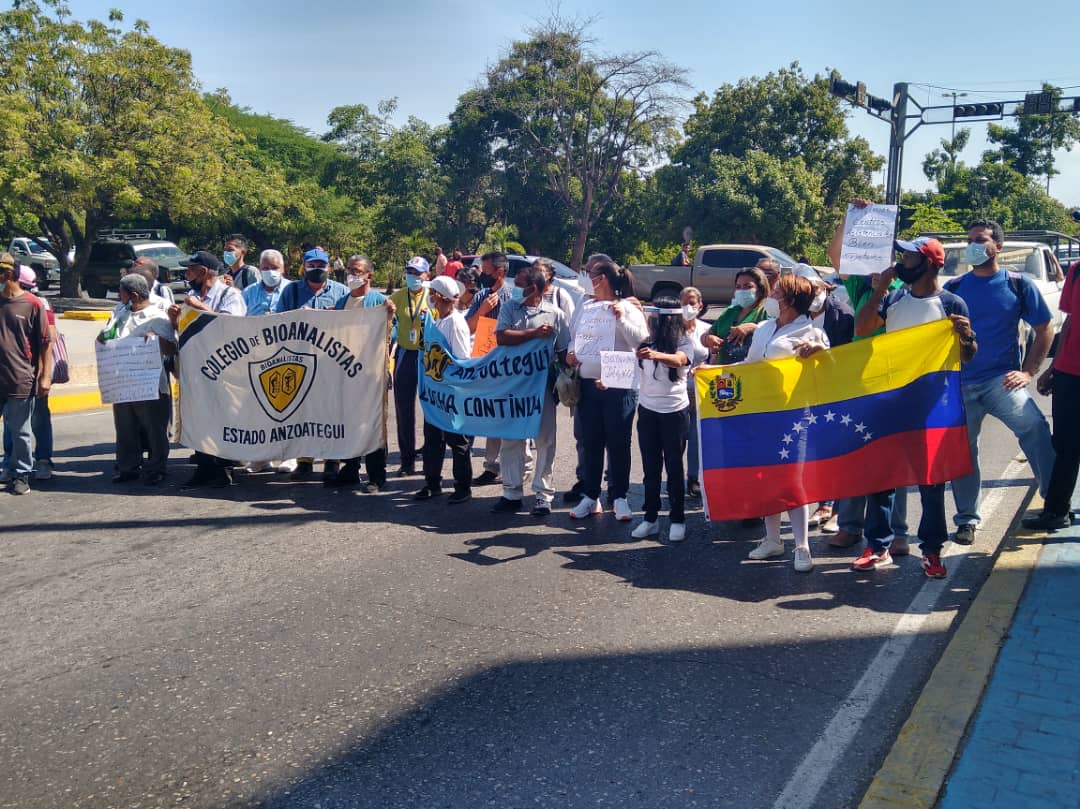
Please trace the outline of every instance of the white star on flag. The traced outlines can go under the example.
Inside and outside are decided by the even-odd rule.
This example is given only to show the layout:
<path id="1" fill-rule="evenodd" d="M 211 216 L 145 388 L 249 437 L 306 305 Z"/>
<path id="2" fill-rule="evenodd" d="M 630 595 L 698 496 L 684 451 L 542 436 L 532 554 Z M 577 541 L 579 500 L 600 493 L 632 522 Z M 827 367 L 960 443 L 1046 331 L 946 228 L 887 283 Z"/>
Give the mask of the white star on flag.
<path id="1" fill-rule="evenodd" d="M 805 429 L 805 428 L 801 423 L 797 422 L 793 425 L 792 430 L 798 433 Z"/>
<path id="2" fill-rule="evenodd" d="M 868 431 L 863 435 L 863 438 L 864 442 L 872 439 L 872 435 L 873 434 Z"/>
<path id="3" fill-rule="evenodd" d="M 785 434 L 782 440 L 786 444 L 791 444 L 793 440 L 793 437 L 789 434 Z"/>
<path id="4" fill-rule="evenodd" d="M 846 426 L 850 424 L 852 420 L 850 416 L 845 414 L 841 417 L 841 421 L 842 425 Z"/>
<path id="5" fill-rule="evenodd" d="M 866 428 L 865 424 L 864 424 L 860 422 L 860 423 L 856 425 L 854 429 L 859 433 L 863 433 L 866 429 Z"/>
<path id="6" fill-rule="evenodd" d="M 812 425 L 817 423 L 817 415 L 812 413 L 807 417 L 808 423 Z"/>
<path id="7" fill-rule="evenodd" d="M 825 418 L 827 422 L 833 422 L 836 414 L 830 410 L 824 414 Z"/>
<path id="8" fill-rule="evenodd" d="M 786 459 L 788 458 L 790 453 L 787 449 L 782 449 L 779 453 L 781 459 Z"/>

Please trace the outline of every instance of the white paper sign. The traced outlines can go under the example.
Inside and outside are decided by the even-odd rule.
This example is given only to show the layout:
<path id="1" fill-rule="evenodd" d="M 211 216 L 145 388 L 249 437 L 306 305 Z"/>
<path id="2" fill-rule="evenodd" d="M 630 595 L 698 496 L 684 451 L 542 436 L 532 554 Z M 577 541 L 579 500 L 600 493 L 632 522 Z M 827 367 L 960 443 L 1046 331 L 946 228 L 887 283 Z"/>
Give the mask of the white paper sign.
<path id="1" fill-rule="evenodd" d="M 99 391 L 103 403 L 112 404 L 158 400 L 162 363 L 158 338 L 152 335 L 148 339 L 141 335 L 106 341 L 105 343 L 95 342 Z"/>
<path id="2" fill-rule="evenodd" d="M 579 360 L 598 359 L 603 351 L 610 351 L 614 350 L 616 321 L 611 302 L 591 302 L 584 305 L 575 330 L 573 352 Z"/>
<path id="3" fill-rule="evenodd" d="M 867 275 L 881 272 L 893 265 L 895 229 L 898 206 L 871 204 L 861 209 L 849 204 L 844 226 L 839 272 L 845 275 Z"/>
<path id="4" fill-rule="evenodd" d="M 600 351 L 601 371 L 600 381 L 606 388 L 627 389 L 632 389 L 638 372 L 637 358 L 634 352 L 610 351 Z"/>

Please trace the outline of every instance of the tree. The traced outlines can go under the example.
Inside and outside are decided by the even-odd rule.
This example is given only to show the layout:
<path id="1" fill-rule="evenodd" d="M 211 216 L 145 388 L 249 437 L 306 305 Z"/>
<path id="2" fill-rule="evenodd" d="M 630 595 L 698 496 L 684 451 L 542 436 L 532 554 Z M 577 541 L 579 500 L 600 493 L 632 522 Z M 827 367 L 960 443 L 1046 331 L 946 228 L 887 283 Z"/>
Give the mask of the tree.
<path id="1" fill-rule="evenodd" d="M 654 52 L 607 55 L 592 52 L 584 24 L 569 23 L 555 17 L 531 32 L 530 40 L 514 43 L 504 57 L 488 71 L 483 87 L 473 97 L 480 110 L 494 123 L 492 148 L 503 147 L 507 155 L 536 166 L 575 230 L 570 265 L 580 268 L 590 231 L 609 206 L 621 196 L 620 181 L 626 171 L 643 171 L 655 160 L 671 129 L 680 100 L 676 94 L 687 86 L 683 69 L 667 62 Z"/>
<path id="2" fill-rule="evenodd" d="M 988 140 L 1000 146 L 999 150 L 987 152 L 983 159 L 987 161 L 1000 161 L 1010 166 L 1028 178 L 1045 177 L 1047 193 L 1051 178 L 1060 173 L 1055 168 L 1054 150 L 1063 149 L 1070 150 L 1080 137 L 1080 120 L 1071 115 L 1057 114 L 1020 114 L 1015 127 L 993 124 L 988 125 Z M 1051 94 L 1055 109 L 1061 96 L 1061 89 L 1044 84 L 1043 92 Z"/>
<path id="3" fill-rule="evenodd" d="M 108 24 L 94 20 L 84 24 L 70 19 L 66 7 L 56 0 L 27 0 L 0 14 L 0 105 L 4 135 L 0 145 L 0 211 L 11 229 L 20 214 L 32 216 L 62 265 L 61 294 L 79 295 L 81 272 L 98 231 L 119 219 L 144 217 L 161 210 L 172 216 L 220 209 L 221 155 L 234 136 L 229 130 L 211 126 L 208 112 L 198 93 L 187 52 L 167 47 L 150 35 L 146 23 L 138 21 L 127 32 L 114 26 L 123 18 L 114 10 Z M 68 265 L 67 250 L 76 247 L 74 267 Z"/>
<path id="4" fill-rule="evenodd" d="M 923 171 L 928 180 L 937 182 L 939 186 L 945 181 L 950 173 L 955 173 L 960 153 L 966 148 L 970 138 L 970 128 L 961 128 L 952 139 L 941 138 L 940 142 L 941 146 L 928 154 L 923 160 Z"/>

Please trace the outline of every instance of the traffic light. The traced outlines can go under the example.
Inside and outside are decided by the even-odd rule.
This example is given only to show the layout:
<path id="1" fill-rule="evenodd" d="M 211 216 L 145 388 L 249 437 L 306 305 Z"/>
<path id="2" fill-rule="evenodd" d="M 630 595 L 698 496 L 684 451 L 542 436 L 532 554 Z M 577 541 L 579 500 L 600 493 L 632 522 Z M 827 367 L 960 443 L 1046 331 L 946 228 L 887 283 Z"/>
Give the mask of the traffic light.
<path id="1" fill-rule="evenodd" d="M 1074 113 L 1080 113 L 1080 97 L 1075 97 L 1072 101 L 1072 109 Z"/>
<path id="2" fill-rule="evenodd" d="M 892 103 L 885 99 L 871 95 L 868 95 L 866 99 L 866 103 L 869 108 L 879 112 L 885 112 L 892 109 Z"/>
<path id="3" fill-rule="evenodd" d="M 981 103 L 977 104 L 958 105 L 954 107 L 954 118 L 969 117 L 979 117 L 994 116 L 1001 117 L 1003 113 L 1003 103 Z"/>
<path id="4" fill-rule="evenodd" d="M 830 77 L 829 90 L 830 94 L 844 99 L 853 100 L 858 95 L 858 86 L 842 80 L 838 75 L 834 74 Z M 865 86 L 863 89 L 865 93 Z"/>
<path id="5" fill-rule="evenodd" d="M 1047 92 L 1041 92 L 1039 93 L 1030 93 L 1025 95 L 1023 112 L 1025 115 L 1032 114 L 1047 114 L 1055 111 L 1055 106 L 1053 93 Z"/>

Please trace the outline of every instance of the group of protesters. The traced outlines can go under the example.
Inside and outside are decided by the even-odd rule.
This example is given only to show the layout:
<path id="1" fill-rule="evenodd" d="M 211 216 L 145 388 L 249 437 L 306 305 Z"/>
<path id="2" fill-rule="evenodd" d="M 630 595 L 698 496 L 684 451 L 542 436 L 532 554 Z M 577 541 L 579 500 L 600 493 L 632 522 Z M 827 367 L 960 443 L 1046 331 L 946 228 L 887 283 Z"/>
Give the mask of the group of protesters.
<path id="1" fill-rule="evenodd" d="M 442 496 L 445 449 L 451 449 L 453 486 L 447 505 L 470 501 L 474 488 L 502 483 L 501 495 L 490 510 L 507 515 L 524 511 L 526 479 L 532 474 L 531 516 L 545 518 L 554 508 L 554 475 L 560 394 L 548 388 L 536 434 L 519 440 L 456 434 L 424 421 L 422 448 L 416 447 L 418 384 L 426 329 L 435 328 L 454 357 L 469 357 L 481 319 L 493 320 L 496 345 L 534 343 L 548 353 L 553 370 L 576 382 L 569 411 L 577 453 L 574 485 L 562 495 L 571 519 L 586 520 L 610 508 L 620 523 L 635 519 L 630 499 L 633 432 L 636 424 L 644 496 L 633 538 L 659 537 L 664 479 L 668 500 L 667 543 L 685 539 L 686 500 L 701 497 L 701 457 L 695 421 L 697 369 L 815 354 L 852 341 L 948 318 L 962 350 L 961 382 L 973 472 L 951 483 L 956 508 L 954 542 L 971 545 L 980 519 L 979 434 L 986 414 L 997 417 L 1017 436 L 1047 507 L 1030 525 L 1050 529 L 1068 524 L 1080 449 L 1066 412 L 1080 389 L 1080 338 L 1064 326 L 1054 364 L 1037 380 L 1040 392 L 1054 392 L 1055 435 L 1028 391 L 1054 340 L 1051 314 L 1037 287 L 997 266 L 1004 235 L 998 223 L 980 219 L 969 227 L 967 257 L 974 270 L 942 286 L 943 246 L 932 237 L 896 242 L 896 265 L 870 276 L 824 276 L 806 263 L 787 269 L 770 257 L 736 273 L 732 303 L 711 323 L 705 320 L 702 294 L 692 286 L 645 304 L 634 297 L 631 273 L 603 253 L 590 256 L 579 276 L 583 297 L 555 284 L 554 266 L 542 258 L 510 275 L 508 258 L 501 252 L 485 253 L 472 268 L 438 254 L 435 267 L 419 255 L 406 262 L 403 287 L 389 295 L 375 290 L 372 260 L 360 254 L 344 261 L 344 282 L 333 279 L 331 257 L 319 246 L 304 252 L 300 279 L 287 279 L 282 252 L 264 249 L 253 266 L 246 262 L 250 243 L 240 234 L 226 238 L 221 256 L 201 249 L 183 261 L 189 291 L 181 302 L 161 283 L 153 261 L 141 258 L 119 282 L 119 304 L 97 340 L 139 336 L 157 339 L 164 360 L 157 399 L 113 406 L 116 440 L 115 484 L 140 481 L 155 487 L 166 481 L 172 411 L 170 372 L 176 366 L 179 323 L 185 308 L 236 317 L 255 317 L 301 309 L 340 310 L 377 307 L 385 311 L 400 478 L 423 474 L 418 501 Z M 7 254 L 0 256 L 0 399 L 4 420 L 4 477 L 15 494 L 25 493 L 36 470 L 30 451 L 52 380 L 52 319 L 22 268 Z M 900 489 L 788 509 L 797 572 L 813 570 L 808 528 L 819 526 L 836 549 L 867 542 L 853 569 L 876 571 L 907 552 L 906 490 Z M 575 355 L 575 337 L 584 312 L 597 306 L 610 308 L 615 320 L 614 350 L 636 354 L 639 372 L 630 388 L 605 387 L 599 357 Z M 922 508 L 917 534 L 926 575 L 943 578 L 942 546 L 950 537 L 945 516 L 945 483 L 918 487 Z M 359 457 L 322 460 L 322 482 L 377 493 L 387 486 L 388 446 Z M 197 450 L 188 489 L 229 485 L 241 464 Z M 288 474 L 296 482 L 314 479 L 316 458 L 268 458 L 246 465 L 246 471 Z M 780 514 L 762 515 L 766 536 L 749 555 L 757 561 L 785 555 Z M 1076 266 L 1068 273 L 1060 308 L 1068 314 L 1076 290 Z M 1022 319 L 1035 335 L 1024 355 L 1016 337 Z M 828 249 L 831 263 L 838 268 L 842 226 Z M 474 477 L 473 452 L 484 441 L 483 469 Z"/>

